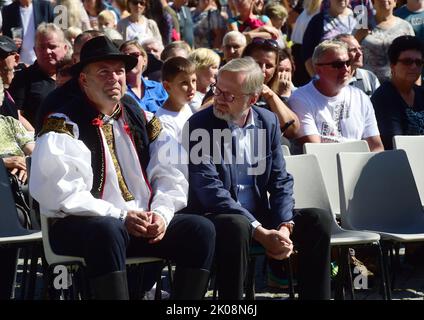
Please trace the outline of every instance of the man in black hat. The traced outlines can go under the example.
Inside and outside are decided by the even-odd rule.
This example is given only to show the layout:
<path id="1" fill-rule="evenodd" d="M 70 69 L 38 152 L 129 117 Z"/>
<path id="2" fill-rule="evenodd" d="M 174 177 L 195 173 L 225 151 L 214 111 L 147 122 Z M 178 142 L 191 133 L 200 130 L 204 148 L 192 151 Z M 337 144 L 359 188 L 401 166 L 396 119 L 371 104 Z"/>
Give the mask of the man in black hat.
<path id="1" fill-rule="evenodd" d="M 33 154 L 30 187 L 31 194 L 40 204 L 41 213 L 50 218 L 50 243 L 55 253 L 83 257 L 87 265 L 87 272 L 94 297 L 98 299 L 128 299 L 125 263 L 126 256 L 152 256 L 171 259 L 177 264 L 172 298 L 177 299 L 199 299 L 203 297 L 207 285 L 210 267 L 214 252 L 215 231 L 213 225 L 205 218 L 195 215 L 173 214 L 186 206 L 188 186 L 186 166 L 176 165 L 159 158 L 158 148 L 169 138 L 157 119 L 148 117 L 140 108 L 125 104 L 121 100 L 126 88 L 125 73 L 136 65 L 137 57 L 121 54 L 108 38 L 101 36 L 89 40 L 81 49 L 81 61 L 72 68 L 78 83 L 74 96 L 66 94 L 63 100 L 56 94 L 59 110 L 48 117 L 38 137 L 36 149 Z"/>

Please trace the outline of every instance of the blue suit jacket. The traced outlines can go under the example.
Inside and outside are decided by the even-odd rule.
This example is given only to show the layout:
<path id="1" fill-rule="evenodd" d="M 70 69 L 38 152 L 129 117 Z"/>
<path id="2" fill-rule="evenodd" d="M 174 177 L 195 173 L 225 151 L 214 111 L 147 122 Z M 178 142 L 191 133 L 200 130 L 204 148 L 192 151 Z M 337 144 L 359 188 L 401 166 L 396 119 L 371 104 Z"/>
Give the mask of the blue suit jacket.
<path id="1" fill-rule="evenodd" d="M 212 161 L 213 149 L 217 142 L 211 138 L 209 142 L 210 149 L 201 155 L 207 157 L 199 164 L 193 163 L 194 155 L 190 154 L 189 175 L 189 195 L 187 211 L 202 214 L 208 213 L 217 214 L 241 214 L 247 217 L 250 222 L 257 220 L 268 228 L 275 228 L 283 222 L 290 221 L 293 217 L 294 200 L 292 196 L 293 190 L 293 180 L 291 175 L 286 172 L 280 141 L 280 125 L 275 114 L 263 108 L 252 107 L 254 122 L 258 129 L 265 129 L 265 154 L 258 158 L 265 162 L 265 171 L 259 175 L 254 175 L 254 184 L 257 208 L 254 213 L 250 212 L 237 203 L 237 173 L 234 156 L 231 164 L 223 160 L 223 148 L 219 151 L 221 156 L 221 163 L 212 163 L 218 161 Z M 228 129 L 227 122 L 216 117 L 213 113 L 213 108 L 211 107 L 195 114 L 190 118 L 185 128 L 190 134 L 197 129 L 202 129 L 212 137 L 214 129 Z M 191 141 L 189 148 L 191 153 L 196 152 L 200 141 Z"/>
<path id="2" fill-rule="evenodd" d="M 19 8 L 20 6 L 19 1 L 16 1 L 7 6 L 3 7 L 2 12 L 2 20 L 3 18 L 2 30 L 3 34 L 12 38 L 11 28 L 16 27 L 22 27 L 22 23 Z M 54 18 L 53 9 L 52 5 L 49 1 L 41 0 L 32 0 L 33 8 L 35 29 L 37 29 L 38 25 L 43 22 L 53 22 Z"/>

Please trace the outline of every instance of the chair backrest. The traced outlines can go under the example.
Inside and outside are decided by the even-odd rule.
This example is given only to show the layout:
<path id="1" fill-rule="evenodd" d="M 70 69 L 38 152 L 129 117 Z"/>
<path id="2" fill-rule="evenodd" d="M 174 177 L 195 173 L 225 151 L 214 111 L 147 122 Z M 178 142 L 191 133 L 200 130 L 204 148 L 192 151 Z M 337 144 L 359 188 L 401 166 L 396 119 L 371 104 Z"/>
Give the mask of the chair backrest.
<path id="1" fill-rule="evenodd" d="M 48 218 L 39 212 L 39 205 L 37 201 L 30 196 L 31 219 L 38 224 L 39 219 L 41 224 L 43 247 L 46 260 L 49 265 L 69 263 L 70 262 L 79 262 L 84 263 L 84 259 L 78 257 L 64 256 L 55 254 L 52 249 L 50 245 L 49 236 L 49 225 Z M 27 166 L 28 176 L 30 179 L 31 165 L 31 157 L 27 157 L 26 162 Z"/>
<path id="2" fill-rule="evenodd" d="M 323 178 L 316 156 L 311 154 L 307 155 L 303 154 L 304 155 L 296 155 L 285 157 L 287 171 L 292 175 L 294 180 L 293 195 L 295 202 L 295 209 L 310 208 L 317 208 L 326 210 L 331 212 L 330 204 Z M 332 227 L 333 232 L 340 229 L 334 217 Z"/>
<path id="3" fill-rule="evenodd" d="M 0 237 L 10 237 L 14 236 L 27 235 L 32 233 L 35 231 L 28 230 L 23 227 L 19 221 L 19 220 L 14 198 L 11 187 L 7 168 L 6 168 L 2 159 L 0 159 Z"/>
<path id="4" fill-rule="evenodd" d="M 421 199 L 421 202 L 424 206 L 424 136 L 393 136 L 393 143 L 394 149 L 400 149 L 405 150 L 410 164 Z"/>
<path id="5" fill-rule="evenodd" d="M 424 213 L 409 163 L 405 151 L 400 150 L 375 153 L 339 153 L 337 158 L 340 189 L 340 199 L 342 227 L 347 229 L 368 230 L 403 233 L 411 233 L 415 225 L 421 225 L 424 217 Z"/>
<path id="6" fill-rule="evenodd" d="M 294 180 L 293 195 L 295 202 L 295 208 L 298 209 L 314 207 L 327 210 L 331 210 L 330 205 L 322 175 L 316 155 L 294 155 L 285 157 L 287 172 L 291 174 Z"/>
<path id="7" fill-rule="evenodd" d="M 48 219 L 45 215 L 41 214 L 40 217 L 41 223 L 42 237 L 44 252 L 46 260 L 49 265 L 62 264 L 74 262 L 80 262 L 85 265 L 84 259 L 80 257 L 76 257 L 60 255 L 54 253 L 51 247 L 49 239 L 49 223 Z"/>
<path id="8" fill-rule="evenodd" d="M 284 157 L 292 155 L 291 154 L 289 147 L 286 145 L 281 145 L 283 154 Z"/>
<path id="9" fill-rule="evenodd" d="M 352 141 L 340 143 L 308 143 L 304 144 L 304 154 L 316 154 L 323 176 L 325 185 L 328 192 L 332 212 L 337 215 L 340 213 L 339 192 L 337 169 L 337 160 L 336 155 L 340 152 L 370 152 L 369 147 L 367 142 L 363 140 L 359 140 L 355 141 Z"/>

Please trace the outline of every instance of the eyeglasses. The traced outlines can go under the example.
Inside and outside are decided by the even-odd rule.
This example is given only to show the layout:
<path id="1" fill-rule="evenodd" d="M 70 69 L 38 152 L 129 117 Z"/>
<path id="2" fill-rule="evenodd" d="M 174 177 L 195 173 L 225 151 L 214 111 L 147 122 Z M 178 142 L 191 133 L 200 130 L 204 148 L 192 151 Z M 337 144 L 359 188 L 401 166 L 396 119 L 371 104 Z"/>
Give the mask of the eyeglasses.
<path id="1" fill-rule="evenodd" d="M 139 4 L 145 6 L 146 6 L 146 1 L 144 0 L 129 0 L 131 1 L 128 1 L 134 5 L 138 5 Z"/>
<path id="2" fill-rule="evenodd" d="M 252 39 L 252 43 L 255 44 L 267 46 L 274 49 L 278 50 L 279 48 L 278 43 L 276 40 L 270 39 L 266 39 L 258 37 L 256 37 Z"/>
<path id="3" fill-rule="evenodd" d="M 126 53 L 124 54 L 129 55 L 137 58 L 142 55 L 140 52 L 129 52 L 131 53 Z"/>
<path id="4" fill-rule="evenodd" d="M 398 59 L 397 61 L 401 63 L 406 66 L 412 66 L 410 65 L 414 64 L 418 67 L 422 67 L 424 63 L 424 61 L 421 59 L 403 58 L 405 59 Z"/>
<path id="5" fill-rule="evenodd" d="M 333 68 L 337 69 L 341 69 L 345 67 L 349 67 L 351 65 L 351 61 L 349 60 L 345 60 L 347 61 L 336 61 L 325 63 L 317 63 L 316 65 L 320 66 L 324 66 L 328 65 L 332 67 Z"/>
<path id="6" fill-rule="evenodd" d="M 228 93 L 222 91 L 215 85 L 213 86 L 212 87 L 212 91 L 215 97 L 222 95 L 220 94 L 222 94 L 226 102 L 233 102 L 237 97 L 248 96 L 250 95 L 248 94 L 243 94 L 238 96 Z"/>

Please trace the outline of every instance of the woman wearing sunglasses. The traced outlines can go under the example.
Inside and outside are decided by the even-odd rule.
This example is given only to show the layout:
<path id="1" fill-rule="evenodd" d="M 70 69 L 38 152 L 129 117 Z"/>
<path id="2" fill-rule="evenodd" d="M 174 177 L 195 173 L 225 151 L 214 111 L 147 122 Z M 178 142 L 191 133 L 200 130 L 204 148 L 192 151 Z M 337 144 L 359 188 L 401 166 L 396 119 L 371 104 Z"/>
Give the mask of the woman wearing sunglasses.
<path id="1" fill-rule="evenodd" d="M 422 87 L 415 84 L 420 77 L 422 71 L 424 54 L 423 42 L 418 38 L 414 36 L 402 36 L 395 39 L 389 48 L 388 53 L 391 71 L 391 79 L 380 86 L 371 98 L 374 108 L 381 136 L 385 149 L 393 149 L 392 138 L 396 135 L 424 135 L 424 92 Z"/>
<path id="2" fill-rule="evenodd" d="M 264 81 L 262 93 L 260 98 L 256 104 L 259 106 L 264 107 L 274 112 L 278 118 L 282 129 L 284 128 L 285 132 L 284 133 L 287 138 L 293 138 L 299 128 L 299 121 L 296 115 L 283 101 L 277 93 L 279 88 L 279 77 L 278 68 L 280 60 L 278 43 L 273 39 L 254 38 L 250 44 L 245 47 L 242 57 L 250 56 L 256 61 L 261 68 L 264 74 Z"/>

